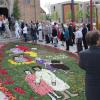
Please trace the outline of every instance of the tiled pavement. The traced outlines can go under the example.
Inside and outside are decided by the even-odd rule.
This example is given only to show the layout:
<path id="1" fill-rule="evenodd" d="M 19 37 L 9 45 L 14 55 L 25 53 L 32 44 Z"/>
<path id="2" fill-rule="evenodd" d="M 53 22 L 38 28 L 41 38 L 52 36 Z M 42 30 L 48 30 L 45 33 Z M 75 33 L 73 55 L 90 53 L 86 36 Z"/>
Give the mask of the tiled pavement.
<path id="1" fill-rule="evenodd" d="M 47 44 L 44 42 L 38 42 L 38 44 L 50 46 L 56 48 L 60 49 L 61 50 L 66 51 L 66 47 L 65 42 L 63 47 L 60 42 L 59 42 L 57 47 L 55 47 L 50 43 L 51 44 Z M 77 51 L 76 46 L 77 45 L 74 45 L 69 47 L 69 52 L 75 53 Z"/>
<path id="2" fill-rule="evenodd" d="M 21 40 L 15 38 L 15 36 L 12 37 L 14 38 L 3 38 L 1 35 L 0 38 L 0 43 L 6 43 L 13 42 L 17 42 Z M 61 42 L 59 42 L 57 47 L 56 48 L 63 50 L 65 51 L 66 49 L 66 45 L 64 43 L 64 46 L 61 46 Z M 78 51 L 76 49 L 76 45 L 72 45 L 74 46 L 70 46 L 69 51 L 70 52 L 74 53 L 74 52 Z M 38 44 L 50 46 L 55 48 L 52 44 L 47 44 L 44 42 L 38 42 Z"/>

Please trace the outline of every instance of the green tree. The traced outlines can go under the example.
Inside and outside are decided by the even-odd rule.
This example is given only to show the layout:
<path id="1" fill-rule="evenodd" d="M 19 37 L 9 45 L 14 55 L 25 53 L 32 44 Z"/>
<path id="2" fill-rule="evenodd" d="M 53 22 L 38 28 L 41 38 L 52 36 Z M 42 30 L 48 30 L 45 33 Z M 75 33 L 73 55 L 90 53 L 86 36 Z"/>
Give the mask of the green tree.
<path id="1" fill-rule="evenodd" d="M 79 18 L 82 18 L 83 17 L 83 13 L 81 9 L 77 14 L 78 19 Z"/>
<path id="2" fill-rule="evenodd" d="M 41 13 L 40 19 L 42 20 L 46 20 L 46 15 L 42 14 Z"/>
<path id="3" fill-rule="evenodd" d="M 14 0 L 14 6 L 13 11 L 13 15 L 15 19 L 19 19 L 20 15 L 19 7 L 18 4 L 18 0 Z"/>
<path id="4" fill-rule="evenodd" d="M 96 18 L 96 8 L 94 6 L 92 11 L 94 11 L 92 13 L 94 18 Z M 90 18 L 90 10 L 89 6 L 86 14 L 87 19 L 88 18 Z"/>
<path id="5" fill-rule="evenodd" d="M 93 7 L 93 17 L 96 18 L 96 7 Z"/>
<path id="6" fill-rule="evenodd" d="M 51 21 L 51 17 L 48 13 L 46 16 L 46 20 L 47 20 Z"/>
<path id="7" fill-rule="evenodd" d="M 80 11 L 77 11 L 76 15 L 77 21 L 82 22 L 83 20 L 84 15 L 83 14 L 82 10 L 78 10 Z"/>
<path id="8" fill-rule="evenodd" d="M 68 11 L 67 15 L 65 15 L 69 18 L 67 19 L 71 19 L 71 11 Z"/>
<path id="9" fill-rule="evenodd" d="M 58 12 L 56 11 L 54 11 L 51 16 L 53 20 L 54 20 L 58 21 L 59 19 Z"/>
<path id="10" fill-rule="evenodd" d="M 90 18 L 90 11 L 89 6 L 86 13 L 86 17 L 89 18 Z"/>

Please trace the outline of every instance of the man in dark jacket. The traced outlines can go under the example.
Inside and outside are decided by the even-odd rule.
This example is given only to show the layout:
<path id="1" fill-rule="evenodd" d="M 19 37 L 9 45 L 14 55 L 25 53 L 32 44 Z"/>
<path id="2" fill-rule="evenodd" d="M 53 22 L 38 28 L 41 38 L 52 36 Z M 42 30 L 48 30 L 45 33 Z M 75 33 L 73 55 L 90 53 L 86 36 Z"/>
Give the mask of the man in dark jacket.
<path id="1" fill-rule="evenodd" d="M 71 24 L 70 24 L 68 28 L 69 34 L 69 38 L 70 36 L 69 41 L 70 41 L 70 45 L 73 46 L 75 37 L 73 32 L 73 28 Z"/>
<path id="2" fill-rule="evenodd" d="M 86 71 L 85 86 L 86 96 L 86 100 L 100 100 L 100 33 L 97 31 L 93 32 L 89 32 L 86 37 L 87 37 L 87 43 L 89 44 L 90 48 L 85 51 L 80 52 L 80 60 L 79 64 L 80 62 L 80 67 Z"/>
<path id="3" fill-rule="evenodd" d="M 82 41 L 83 39 L 83 44 L 85 49 L 89 49 L 88 48 L 86 40 L 86 37 L 85 39 L 87 32 L 87 28 L 85 24 L 83 24 L 82 35 L 83 33 L 83 37 Z"/>
<path id="4" fill-rule="evenodd" d="M 55 26 L 53 26 L 52 31 L 52 35 L 53 39 L 54 47 L 57 47 L 58 40 L 57 39 L 57 30 Z"/>

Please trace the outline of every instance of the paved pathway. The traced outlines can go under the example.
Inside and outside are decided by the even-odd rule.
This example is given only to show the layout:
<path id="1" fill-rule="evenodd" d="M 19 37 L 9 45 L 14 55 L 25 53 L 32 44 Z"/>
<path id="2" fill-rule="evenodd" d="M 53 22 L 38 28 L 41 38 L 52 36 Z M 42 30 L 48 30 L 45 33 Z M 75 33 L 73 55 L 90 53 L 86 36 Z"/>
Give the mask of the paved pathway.
<path id="1" fill-rule="evenodd" d="M 59 47 L 55 47 L 51 44 L 47 44 L 44 42 L 38 42 L 38 44 L 50 46 L 56 48 L 66 51 L 66 44 L 64 42 L 64 46 L 61 46 L 61 43 L 59 41 L 58 46 Z M 77 50 L 76 45 L 72 45 L 74 46 L 70 46 L 69 51 L 70 52 L 75 53 Z"/>
<path id="2" fill-rule="evenodd" d="M 0 35 L 0 43 L 6 43 L 13 42 L 17 42 L 21 40 L 15 38 L 15 34 L 14 33 L 12 38 L 2 38 L 4 37 Z M 74 46 L 70 46 L 69 51 L 73 53 L 75 53 L 77 51 L 76 46 L 77 45 L 72 45 Z M 65 46 L 61 46 L 61 45 L 60 41 L 58 44 L 58 48 L 57 46 L 56 48 L 66 51 L 66 44 L 63 45 Z M 47 44 L 44 42 L 38 42 L 38 44 L 51 46 L 51 47 L 55 47 L 51 44 Z"/>
<path id="3" fill-rule="evenodd" d="M 13 37 L 14 38 L 5 38 L 7 39 L 0 38 L 0 43 L 6 43 L 4 44 L 11 42 L 16 42 L 20 41 L 20 40 Z M 75 53 L 77 51 L 76 46 L 77 45 L 72 45 L 74 46 L 70 46 L 69 51 L 73 53 Z M 64 46 L 61 46 L 60 42 L 58 45 L 58 47 L 55 47 L 62 50 L 66 51 L 65 43 Z M 38 42 L 38 44 L 50 46 L 55 48 L 52 44 L 47 44 L 44 42 Z"/>

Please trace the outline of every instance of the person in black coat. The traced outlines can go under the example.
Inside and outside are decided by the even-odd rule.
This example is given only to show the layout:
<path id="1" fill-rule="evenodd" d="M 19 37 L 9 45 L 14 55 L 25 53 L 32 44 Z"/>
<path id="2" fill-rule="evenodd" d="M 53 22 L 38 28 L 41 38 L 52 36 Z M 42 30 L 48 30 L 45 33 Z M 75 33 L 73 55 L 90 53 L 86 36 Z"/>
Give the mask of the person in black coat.
<path id="1" fill-rule="evenodd" d="M 85 51 L 80 52 L 79 57 L 80 55 L 80 62 L 79 60 L 80 67 L 86 71 L 85 85 L 86 97 L 87 100 L 100 100 L 100 33 L 97 31 L 92 31 L 94 32 L 89 32 L 86 36 L 87 43 L 89 44 L 90 48 Z"/>
<path id="2" fill-rule="evenodd" d="M 82 35 L 83 33 L 83 37 L 82 41 L 83 39 L 83 44 L 85 49 L 88 49 L 88 44 L 87 46 L 86 38 L 85 38 L 88 30 L 87 29 L 87 28 L 85 24 L 83 24 Z"/>
<path id="3" fill-rule="evenodd" d="M 37 44 L 37 33 L 36 24 L 31 21 L 31 36 L 33 43 L 33 44 Z"/>
<path id="4" fill-rule="evenodd" d="M 71 24 L 70 24 L 68 28 L 69 32 L 69 38 L 70 36 L 69 42 L 70 40 L 70 45 L 73 46 L 75 38 L 75 36 L 73 32 L 73 28 Z"/>
<path id="5" fill-rule="evenodd" d="M 54 47 L 57 47 L 58 40 L 57 39 L 57 30 L 55 26 L 53 26 L 52 31 L 52 35 L 53 39 Z"/>
<path id="6" fill-rule="evenodd" d="M 90 24 L 89 22 L 87 25 L 88 31 L 91 31 Z"/>

